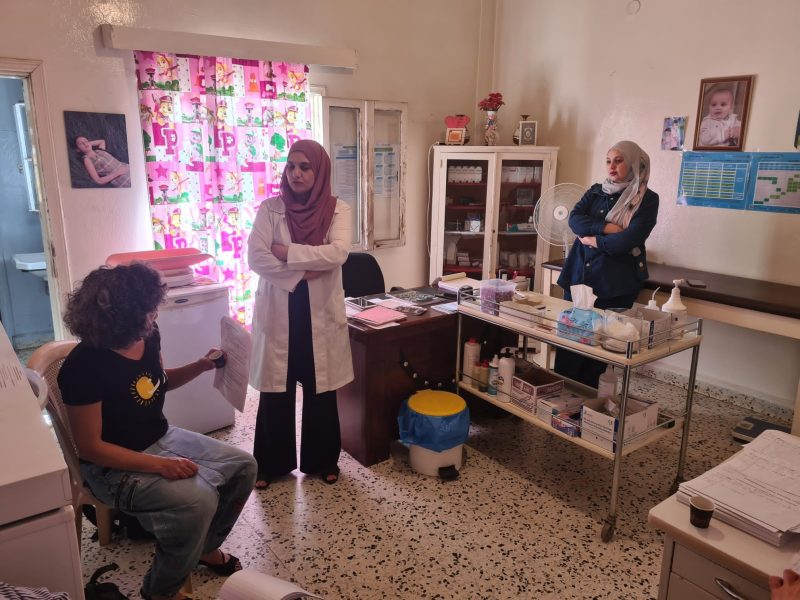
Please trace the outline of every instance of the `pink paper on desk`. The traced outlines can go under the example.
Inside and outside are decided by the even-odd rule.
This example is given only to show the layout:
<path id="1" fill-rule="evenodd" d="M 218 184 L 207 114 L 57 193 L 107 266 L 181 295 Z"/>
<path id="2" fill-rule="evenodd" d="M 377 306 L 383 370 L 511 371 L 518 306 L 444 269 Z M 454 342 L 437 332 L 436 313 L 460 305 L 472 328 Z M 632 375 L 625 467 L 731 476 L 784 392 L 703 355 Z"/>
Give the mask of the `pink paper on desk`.
<path id="1" fill-rule="evenodd" d="M 355 314 L 351 318 L 358 320 L 371 325 L 383 325 L 388 323 L 405 319 L 406 315 L 398 311 L 381 306 L 376 306 Z"/>

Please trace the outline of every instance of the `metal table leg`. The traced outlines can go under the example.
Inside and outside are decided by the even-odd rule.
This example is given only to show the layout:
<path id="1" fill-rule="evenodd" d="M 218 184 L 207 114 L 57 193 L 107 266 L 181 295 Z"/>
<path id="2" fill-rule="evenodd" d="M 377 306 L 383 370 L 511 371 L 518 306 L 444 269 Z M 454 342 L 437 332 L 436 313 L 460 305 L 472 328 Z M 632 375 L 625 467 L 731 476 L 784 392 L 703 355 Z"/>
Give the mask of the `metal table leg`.
<path id="1" fill-rule="evenodd" d="M 686 409 L 683 426 L 676 478 L 669 493 L 673 494 L 677 492 L 680 483 L 684 481 L 683 475 L 684 471 L 686 454 L 688 447 L 688 441 L 694 390 L 697 366 L 699 355 L 699 345 L 693 347 L 686 400 Z"/>
<path id="2" fill-rule="evenodd" d="M 618 500 L 618 493 L 623 455 L 625 420 L 631 373 L 632 370 L 630 366 L 624 366 L 623 371 L 622 396 L 620 405 L 619 426 L 617 434 L 614 463 L 613 468 L 611 492 L 609 511 L 601 533 L 601 538 L 604 542 L 608 542 L 613 536 L 616 523 L 616 515 Z"/>

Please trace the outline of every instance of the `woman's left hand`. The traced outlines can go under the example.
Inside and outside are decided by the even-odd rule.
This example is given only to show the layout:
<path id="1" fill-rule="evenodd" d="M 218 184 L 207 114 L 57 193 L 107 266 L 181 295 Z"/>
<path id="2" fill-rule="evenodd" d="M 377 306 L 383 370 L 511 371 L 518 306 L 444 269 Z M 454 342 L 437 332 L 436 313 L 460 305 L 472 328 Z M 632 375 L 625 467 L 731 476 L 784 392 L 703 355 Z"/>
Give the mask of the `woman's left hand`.
<path id="1" fill-rule="evenodd" d="M 596 237 L 594 236 L 586 236 L 584 237 L 580 237 L 578 238 L 583 245 L 588 246 L 595 248 L 597 248 Z"/>
<path id="2" fill-rule="evenodd" d="M 289 247 L 286 245 L 275 243 L 273 243 L 271 247 L 271 251 L 274 256 L 280 260 L 285 262 L 288 257 L 288 251 Z"/>

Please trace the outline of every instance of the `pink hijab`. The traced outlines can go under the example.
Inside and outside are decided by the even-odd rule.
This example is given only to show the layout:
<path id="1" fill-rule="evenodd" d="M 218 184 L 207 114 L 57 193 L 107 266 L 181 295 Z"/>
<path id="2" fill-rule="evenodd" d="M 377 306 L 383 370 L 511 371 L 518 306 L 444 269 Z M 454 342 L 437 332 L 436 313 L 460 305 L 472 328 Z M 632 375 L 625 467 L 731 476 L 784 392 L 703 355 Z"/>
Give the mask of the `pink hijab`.
<path id="1" fill-rule="evenodd" d="M 331 195 L 330 177 L 331 173 L 331 161 L 325 149 L 314 140 L 301 140 L 293 143 L 289 151 L 289 156 L 294 152 L 301 152 L 308 158 L 315 176 L 315 180 L 307 201 L 303 203 L 297 198 L 289 185 L 285 169 L 280 184 L 281 196 L 285 204 L 287 222 L 293 243 L 318 246 L 322 245 L 333 219 L 337 199 Z"/>

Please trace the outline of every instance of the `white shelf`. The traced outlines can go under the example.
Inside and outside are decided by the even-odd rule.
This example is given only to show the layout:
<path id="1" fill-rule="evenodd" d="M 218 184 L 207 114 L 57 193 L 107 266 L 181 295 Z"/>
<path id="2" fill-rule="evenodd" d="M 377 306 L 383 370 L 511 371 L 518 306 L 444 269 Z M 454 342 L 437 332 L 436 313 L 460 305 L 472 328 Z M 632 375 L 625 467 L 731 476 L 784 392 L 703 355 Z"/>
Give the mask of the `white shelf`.
<path id="1" fill-rule="evenodd" d="M 556 329 L 558 314 L 563 310 L 572 306 L 570 302 L 550 297 L 543 297 L 540 302 L 547 307 L 543 324 L 539 325 L 534 324 L 526 325 L 484 312 L 480 308 L 480 299 L 469 297 L 458 306 L 458 311 L 466 315 L 486 321 L 539 341 L 587 355 L 609 364 L 622 367 L 626 366 L 637 367 L 696 346 L 700 345 L 703 336 L 693 332 L 679 339 L 669 339 L 649 349 L 644 349 L 627 358 L 624 354 L 610 351 L 598 346 L 588 345 L 559 336 Z"/>
<path id="2" fill-rule="evenodd" d="M 517 416 L 522 419 L 547 432 L 584 448 L 606 459 L 613 461 L 616 456 L 613 452 L 606 450 L 595 444 L 586 441 L 581 438 L 568 435 L 541 420 L 533 414 L 522 409 L 510 402 L 502 401 L 499 397 L 482 392 L 467 383 L 459 382 L 458 387 L 481 399 L 501 408 L 506 411 Z M 637 436 L 633 442 L 626 445 L 623 451 L 623 457 L 646 446 L 679 429 L 682 419 L 673 420 L 674 425 L 668 428 L 665 424 Z"/>

